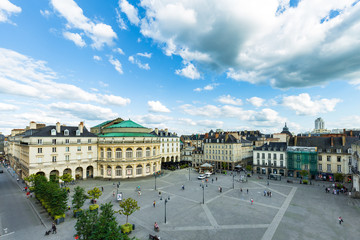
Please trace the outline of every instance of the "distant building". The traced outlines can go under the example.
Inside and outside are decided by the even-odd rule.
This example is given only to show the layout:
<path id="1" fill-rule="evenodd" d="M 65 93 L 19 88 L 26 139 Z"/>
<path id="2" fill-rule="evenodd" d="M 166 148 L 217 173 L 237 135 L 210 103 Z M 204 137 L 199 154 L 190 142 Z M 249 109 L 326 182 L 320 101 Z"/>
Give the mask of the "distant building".
<path id="1" fill-rule="evenodd" d="M 180 137 L 179 137 L 174 133 L 169 132 L 168 129 L 162 130 L 157 129 L 159 128 L 154 128 L 156 129 L 150 133 L 153 134 L 159 137 L 161 142 L 160 147 L 161 162 L 179 162 L 180 160 Z"/>
<path id="2" fill-rule="evenodd" d="M 325 129 L 325 124 L 324 120 L 320 117 L 316 119 L 315 122 L 315 130 L 324 129 Z"/>
<path id="3" fill-rule="evenodd" d="M 352 158 L 350 164 L 350 171 L 352 175 L 352 179 L 353 187 L 352 191 L 354 196 L 358 198 L 360 198 L 360 153 L 360 141 L 356 141 L 351 145 L 352 151 Z"/>
<path id="4" fill-rule="evenodd" d="M 281 174 L 282 176 L 286 176 L 287 172 L 286 173 L 287 165 L 286 167 L 287 160 L 287 156 L 286 152 L 287 146 L 286 142 L 271 142 L 259 147 L 255 147 L 253 150 L 253 170 L 260 174 L 265 174 L 267 175 L 271 173 L 277 174 Z"/>
<path id="5" fill-rule="evenodd" d="M 317 154 L 316 147 L 303 147 L 293 146 L 289 147 L 288 145 L 287 150 L 287 160 L 288 176 L 300 178 L 301 176 L 300 171 L 304 170 L 308 171 L 309 175 L 308 177 L 311 178 L 315 178 L 318 173 L 317 166 Z"/>

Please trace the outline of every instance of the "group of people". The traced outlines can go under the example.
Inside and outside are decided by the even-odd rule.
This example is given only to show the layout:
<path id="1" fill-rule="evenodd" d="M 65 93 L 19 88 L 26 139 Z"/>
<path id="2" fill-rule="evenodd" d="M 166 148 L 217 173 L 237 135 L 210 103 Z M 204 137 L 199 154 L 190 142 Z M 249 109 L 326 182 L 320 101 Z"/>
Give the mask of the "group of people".
<path id="1" fill-rule="evenodd" d="M 264 196 L 272 197 L 270 196 L 272 196 L 272 192 L 270 191 L 264 190 Z"/>

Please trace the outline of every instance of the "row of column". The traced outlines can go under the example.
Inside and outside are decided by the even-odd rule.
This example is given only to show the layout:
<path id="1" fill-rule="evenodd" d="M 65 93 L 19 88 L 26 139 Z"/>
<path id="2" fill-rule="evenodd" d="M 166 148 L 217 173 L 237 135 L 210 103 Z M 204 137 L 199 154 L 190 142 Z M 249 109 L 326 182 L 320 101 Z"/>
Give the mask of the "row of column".
<path id="1" fill-rule="evenodd" d="M 99 166 L 99 176 L 105 178 L 125 178 L 129 177 L 133 178 L 143 176 L 151 175 L 155 172 L 160 171 L 160 163 L 154 162 L 152 163 L 148 163 L 138 164 L 140 163 L 129 164 L 129 163 L 117 165 L 102 165 L 103 169 L 103 171 L 101 171 L 101 166 Z M 139 165 L 143 166 L 142 167 L 142 172 L 141 174 L 137 174 L 136 172 Z M 121 171 L 121 175 L 116 175 L 116 167 L 117 167 L 120 166 Z M 128 168 L 126 167 L 130 166 L 133 168 Z M 155 165 L 155 170 L 154 168 Z"/>

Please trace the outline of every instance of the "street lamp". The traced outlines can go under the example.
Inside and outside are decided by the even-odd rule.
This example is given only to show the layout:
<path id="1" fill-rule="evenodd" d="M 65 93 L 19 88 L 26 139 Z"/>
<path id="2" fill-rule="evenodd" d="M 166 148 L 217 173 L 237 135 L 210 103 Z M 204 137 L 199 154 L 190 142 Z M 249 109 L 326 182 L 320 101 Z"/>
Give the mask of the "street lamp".
<path id="1" fill-rule="evenodd" d="M 201 183 L 200 186 L 203 190 L 203 199 L 202 203 L 204 204 L 204 191 L 205 187 L 204 183 Z M 206 184 L 206 186 L 207 186 L 207 185 Z"/>
<path id="2" fill-rule="evenodd" d="M 170 196 L 169 195 L 167 199 L 166 197 L 164 203 L 165 201 L 165 206 L 164 204 L 165 208 L 165 220 L 164 218 L 165 222 L 166 225 L 166 205 L 169 200 L 170 200 Z M 162 200 L 162 197 L 159 199 Z"/>
<path id="3" fill-rule="evenodd" d="M 189 168 L 189 182 L 190 180 L 190 168 L 191 164 L 190 163 L 188 164 Z"/>
<path id="4" fill-rule="evenodd" d="M 234 188 L 234 179 L 235 175 L 233 173 L 233 190 Z"/>
<path id="5" fill-rule="evenodd" d="M 154 173 L 155 181 L 155 191 L 156 189 L 156 172 Z"/>

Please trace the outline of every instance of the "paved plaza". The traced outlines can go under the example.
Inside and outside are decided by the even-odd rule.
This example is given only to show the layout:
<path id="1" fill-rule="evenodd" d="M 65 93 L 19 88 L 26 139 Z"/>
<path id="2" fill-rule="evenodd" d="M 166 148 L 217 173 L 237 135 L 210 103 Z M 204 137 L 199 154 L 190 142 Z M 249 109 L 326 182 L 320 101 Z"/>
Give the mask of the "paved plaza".
<path id="1" fill-rule="evenodd" d="M 155 235 L 153 225 L 155 221 L 159 223 L 160 229 L 159 235 L 162 240 L 190 239 L 265 239 L 358 239 L 360 232 L 358 220 L 360 216 L 360 201 L 344 195 L 336 195 L 325 193 L 323 185 L 329 186 L 327 182 L 317 182 L 313 185 L 300 185 L 297 181 L 293 183 L 287 183 L 285 178 L 281 181 L 269 181 L 265 179 L 259 179 L 255 176 L 248 178 L 248 182 L 239 182 L 239 175 L 234 177 L 234 190 L 233 186 L 233 177 L 229 175 L 212 175 L 204 189 L 204 196 L 205 204 L 202 204 L 203 198 L 203 189 L 200 185 L 202 181 L 197 179 L 198 174 L 192 170 L 189 177 L 189 171 L 185 169 L 166 173 L 156 179 L 156 191 L 155 188 L 155 177 L 149 177 L 138 179 L 121 180 L 119 191 L 123 193 L 124 198 L 130 197 L 137 200 L 141 209 L 129 217 L 129 222 L 135 224 L 135 230 L 129 235 L 141 239 L 148 239 L 149 234 Z M 0 239 L 74 239 L 76 219 L 72 218 L 70 211 L 65 222 L 58 226 L 58 233 L 50 236 L 43 236 L 46 229 L 50 229 L 51 219 L 34 199 L 29 199 L 43 225 L 17 230 L 10 234 L 1 236 Z M 113 194 L 119 181 L 87 180 L 71 186 L 71 190 L 78 185 L 83 186 L 87 191 L 95 186 L 104 188 L 104 192 L 97 203 L 112 202 L 116 211 L 120 208 Z M 126 220 L 125 216 L 118 215 L 117 219 L 120 224 L 124 224 Z M 271 197 L 264 196 L 264 190 L 273 192 Z M 339 215 L 343 217 L 344 223 L 339 226 L 338 219 Z M 170 197 L 166 205 L 166 225 L 165 222 L 165 204 L 164 199 Z M 140 196 L 135 188 L 140 184 L 141 192 Z M 87 201 L 84 208 L 89 206 L 91 202 Z M 152 207 L 155 199 L 157 207 Z M 222 186 L 222 194 L 218 191 Z M 180 187 L 184 184 L 185 190 Z M 20 189 L 18 194 L 23 194 Z M 250 199 L 254 201 L 252 206 Z M 12 227 L 8 227 L 10 232 Z"/>

